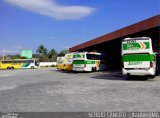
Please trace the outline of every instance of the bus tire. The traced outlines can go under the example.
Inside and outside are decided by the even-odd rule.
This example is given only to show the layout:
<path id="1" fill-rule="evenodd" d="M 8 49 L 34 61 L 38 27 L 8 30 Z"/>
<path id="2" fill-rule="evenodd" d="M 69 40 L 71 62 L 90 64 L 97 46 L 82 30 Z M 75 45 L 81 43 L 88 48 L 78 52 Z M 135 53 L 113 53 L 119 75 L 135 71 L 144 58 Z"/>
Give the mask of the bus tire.
<path id="1" fill-rule="evenodd" d="M 34 69 L 34 66 L 31 66 L 31 69 Z"/>
<path id="2" fill-rule="evenodd" d="M 132 77 L 131 75 L 127 74 L 127 80 L 129 80 L 133 79 L 133 75 Z"/>
<path id="3" fill-rule="evenodd" d="M 150 75 L 149 77 L 150 79 L 154 79 L 155 77 L 155 75 Z"/>
<path id="4" fill-rule="evenodd" d="M 91 69 L 91 72 L 94 72 L 95 70 L 93 66 Z"/>
<path id="5" fill-rule="evenodd" d="M 95 67 L 94 69 L 95 73 L 97 71 L 97 67 Z"/>
<path id="6" fill-rule="evenodd" d="M 14 69 L 13 65 L 10 69 Z"/>
<path id="7" fill-rule="evenodd" d="M 157 76 L 160 75 L 160 68 L 158 64 L 156 66 L 156 74 Z"/>
<path id="8" fill-rule="evenodd" d="M 12 69 L 9 67 L 7 67 L 7 69 Z"/>
<path id="9" fill-rule="evenodd" d="M 144 81 L 148 80 L 149 78 L 149 76 L 145 75 L 147 76 L 143 76 L 142 79 Z M 155 75 L 153 75 L 151 79 L 154 79 Z"/>
<path id="10" fill-rule="evenodd" d="M 136 80 L 136 76 L 128 74 L 127 75 L 127 80 Z"/>
<path id="11" fill-rule="evenodd" d="M 75 73 L 77 73 L 77 71 L 75 70 L 72 71 Z"/>

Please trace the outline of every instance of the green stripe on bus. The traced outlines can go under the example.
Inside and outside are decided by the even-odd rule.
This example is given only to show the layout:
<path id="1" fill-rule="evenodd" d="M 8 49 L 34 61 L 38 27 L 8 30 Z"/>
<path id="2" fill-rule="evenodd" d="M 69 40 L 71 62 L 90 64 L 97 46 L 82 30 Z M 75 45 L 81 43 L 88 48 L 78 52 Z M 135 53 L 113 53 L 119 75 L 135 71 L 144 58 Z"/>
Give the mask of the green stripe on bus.
<path id="1" fill-rule="evenodd" d="M 125 43 L 127 44 L 123 44 L 123 50 L 129 50 L 140 49 L 141 47 L 139 43 Z M 145 49 L 149 49 L 150 47 L 149 42 L 143 42 L 145 45 L 146 46 Z"/>
<path id="2" fill-rule="evenodd" d="M 143 54 L 135 54 L 131 55 L 124 55 L 122 58 L 122 59 L 124 62 L 135 61 L 154 61 L 155 59 L 155 55 Z"/>
<path id="3" fill-rule="evenodd" d="M 85 64 L 85 61 L 83 60 L 75 60 L 74 59 L 73 64 Z"/>
<path id="4" fill-rule="evenodd" d="M 87 65 L 88 64 L 95 64 L 95 61 L 85 61 Z"/>
<path id="5" fill-rule="evenodd" d="M 149 43 L 150 44 L 149 42 L 145 42 L 143 43 L 147 46 L 146 47 L 145 49 L 149 49 L 150 47 Z"/>
<path id="6" fill-rule="evenodd" d="M 22 67 L 28 67 L 30 64 L 31 63 L 23 63 Z"/>
<path id="7" fill-rule="evenodd" d="M 85 58 L 85 55 L 83 54 L 75 54 L 74 53 L 73 58 Z"/>
<path id="8" fill-rule="evenodd" d="M 89 61 L 79 60 L 75 60 L 74 59 L 73 64 L 95 64 L 95 61 Z"/>

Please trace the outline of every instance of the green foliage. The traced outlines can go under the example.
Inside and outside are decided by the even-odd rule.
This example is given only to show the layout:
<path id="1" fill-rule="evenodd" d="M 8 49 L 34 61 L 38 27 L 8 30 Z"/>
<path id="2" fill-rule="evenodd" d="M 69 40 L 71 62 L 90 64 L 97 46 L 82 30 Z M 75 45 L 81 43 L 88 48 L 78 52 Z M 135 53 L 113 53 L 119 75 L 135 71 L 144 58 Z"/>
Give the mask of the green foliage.
<path id="1" fill-rule="evenodd" d="M 47 48 L 45 46 L 41 45 L 37 48 L 36 52 L 41 56 L 46 56 L 48 52 Z"/>
<path id="2" fill-rule="evenodd" d="M 48 51 L 46 47 L 42 45 L 41 45 L 37 48 L 36 52 L 38 53 L 39 57 L 39 61 L 43 62 L 47 61 L 45 62 L 49 61 L 48 56 Z"/>
<path id="3" fill-rule="evenodd" d="M 61 51 L 59 52 L 61 53 L 56 53 L 58 52 L 54 49 L 51 49 L 49 52 L 46 47 L 42 45 L 41 45 L 37 48 L 37 52 L 39 56 L 40 57 L 38 57 L 40 62 L 44 62 L 49 61 L 47 62 L 52 61 L 50 62 L 55 61 L 56 61 L 58 55 L 59 56 L 65 56 L 65 54 L 69 52 L 69 51 L 65 49 Z"/>
<path id="4" fill-rule="evenodd" d="M 57 53 L 53 48 L 52 50 L 50 50 L 48 54 L 48 58 L 52 61 L 56 61 Z"/>
<path id="5" fill-rule="evenodd" d="M 41 45 L 37 48 L 36 53 L 38 54 L 33 54 L 32 57 L 38 59 L 39 59 L 40 62 L 51 62 L 56 61 L 58 55 L 59 56 L 65 56 L 65 54 L 69 52 L 69 51 L 65 49 L 61 51 L 58 53 L 57 52 L 55 49 L 51 49 L 49 52 L 48 50 L 45 46 Z M 9 55 L 4 58 L 6 59 L 26 59 L 26 57 L 22 57 L 18 54 L 14 55 Z M 3 57 L 0 57 L 1 60 Z"/>
<path id="6" fill-rule="evenodd" d="M 58 52 L 54 49 L 51 49 L 49 52 L 46 47 L 42 45 L 40 45 L 37 49 L 37 51 L 35 51 L 39 54 L 33 56 L 34 58 L 34 56 L 38 57 L 40 62 L 44 62 L 49 61 L 47 62 L 52 61 L 50 62 L 56 61 L 58 55 L 59 56 L 65 56 L 65 54 L 69 52 L 69 51 L 65 49 L 65 50 L 60 51 L 60 53 L 56 53 Z"/>
<path id="7" fill-rule="evenodd" d="M 50 61 L 48 57 L 46 56 L 40 56 L 39 61 L 42 62 L 49 62 Z"/>
<path id="8" fill-rule="evenodd" d="M 21 56 L 18 54 L 14 55 L 8 57 L 11 59 L 21 59 Z"/>
<path id="9" fill-rule="evenodd" d="M 40 58 L 40 55 L 38 54 L 33 54 L 32 57 L 38 59 Z"/>
<path id="10" fill-rule="evenodd" d="M 65 56 L 65 53 L 66 55 L 69 51 L 65 49 L 61 51 L 60 52 L 58 55 L 59 56 Z"/>
<path id="11" fill-rule="evenodd" d="M 19 59 L 26 59 L 26 57 L 22 57 Z"/>

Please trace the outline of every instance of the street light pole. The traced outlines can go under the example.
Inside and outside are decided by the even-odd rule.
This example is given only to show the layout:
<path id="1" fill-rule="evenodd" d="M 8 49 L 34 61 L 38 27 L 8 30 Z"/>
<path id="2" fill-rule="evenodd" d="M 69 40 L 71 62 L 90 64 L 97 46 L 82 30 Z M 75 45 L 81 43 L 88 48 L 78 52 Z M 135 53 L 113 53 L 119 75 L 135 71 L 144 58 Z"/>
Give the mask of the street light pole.
<path id="1" fill-rule="evenodd" d="M 5 49 L 3 47 L 3 61 L 4 59 L 5 53 Z"/>

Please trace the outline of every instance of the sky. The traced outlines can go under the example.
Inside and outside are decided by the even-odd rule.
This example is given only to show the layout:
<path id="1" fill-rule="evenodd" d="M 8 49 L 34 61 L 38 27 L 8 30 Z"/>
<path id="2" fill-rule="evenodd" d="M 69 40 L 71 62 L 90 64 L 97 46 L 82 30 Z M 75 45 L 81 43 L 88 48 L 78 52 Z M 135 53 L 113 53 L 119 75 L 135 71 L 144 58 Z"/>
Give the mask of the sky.
<path id="1" fill-rule="evenodd" d="M 44 45 L 48 50 L 55 49 L 58 53 L 62 50 L 82 43 L 96 38 L 98 37 L 125 27 L 141 21 L 154 16 L 160 14 L 160 0 L 0 0 L 0 55 L 2 55 L 2 50 L 5 49 L 5 54 L 18 54 L 23 49 L 31 49 L 35 53 L 39 45 Z"/>

